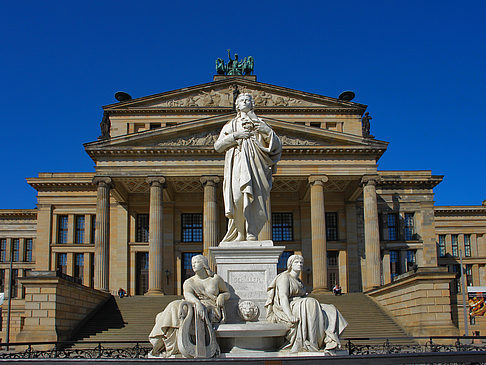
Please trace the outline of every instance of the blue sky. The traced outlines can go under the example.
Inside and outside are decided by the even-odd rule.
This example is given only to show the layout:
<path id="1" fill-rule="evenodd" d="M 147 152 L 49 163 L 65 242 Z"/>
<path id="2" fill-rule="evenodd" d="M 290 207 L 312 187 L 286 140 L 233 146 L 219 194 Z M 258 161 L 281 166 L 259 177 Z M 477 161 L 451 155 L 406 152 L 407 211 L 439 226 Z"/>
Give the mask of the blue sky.
<path id="1" fill-rule="evenodd" d="M 431 170 L 434 174 L 445 175 L 444 181 L 435 189 L 436 205 L 479 205 L 486 198 L 484 152 L 486 121 L 483 105 L 486 97 L 486 29 L 484 1 L 304 1 L 184 2 L 140 1 L 39 1 L 5 2 L 0 15 L 0 96 L 2 137 L 0 147 L 3 177 L 0 181 L 0 209 L 35 208 L 35 191 L 24 180 L 41 172 L 94 171 L 93 163 L 84 151 L 82 143 L 97 140 L 102 112 L 101 106 L 115 102 L 114 92 L 122 90 L 138 97 L 212 81 L 215 58 L 226 58 L 227 47 L 244 57 L 251 54 L 255 59 L 255 71 L 259 81 L 334 97 L 346 89 L 356 92 L 355 102 L 366 104 L 373 118 L 371 131 L 378 139 L 390 142 L 388 150 L 378 163 L 381 170 Z"/>

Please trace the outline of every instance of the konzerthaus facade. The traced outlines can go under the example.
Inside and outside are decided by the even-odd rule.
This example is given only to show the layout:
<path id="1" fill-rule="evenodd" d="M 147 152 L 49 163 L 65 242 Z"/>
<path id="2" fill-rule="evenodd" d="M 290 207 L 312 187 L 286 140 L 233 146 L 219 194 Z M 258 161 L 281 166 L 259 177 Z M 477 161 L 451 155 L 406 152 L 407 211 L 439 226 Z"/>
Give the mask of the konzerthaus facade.
<path id="1" fill-rule="evenodd" d="M 260 239 L 270 239 L 286 248 L 285 256 L 297 252 L 304 256 L 306 265 L 302 279 L 309 290 L 330 289 L 338 282 L 345 292 L 366 291 L 399 318 L 402 314 L 387 293 L 396 291 L 395 301 L 404 301 L 402 288 L 393 287 L 420 275 L 447 300 L 432 301 L 432 306 L 441 307 L 441 318 L 432 316 L 438 323 L 449 315 L 458 327 L 455 276 L 448 273 L 458 271 L 458 254 L 462 251 L 467 269 L 467 284 L 477 287 L 486 286 L 486 206 L 450 207 L 434 207 L 434 188 L 443 178 L 428 171 L 379 171 L 376 164 L 387 148 L 387 143 L 371 136 L 362 119 L 366 109 L 365 105 L 258 82 L 255 76 L 216 76 L 212 82 L 104 106 L 101 137 L 85 145 L 85 150 L 95 163 L 95 172 L 65 173 L 42 173 L 26 180 L 38 193 L 36 210 L 0 210 L 0 275 L 3 289 L 7 292 L 10 279 L 13 284 L 13 310 L 19 313 L 18 329 L 22 328 L 23 298 L 22 278 L 30 270 L 59 270 L 82 281 L 84 285 L 115 293 L 122 287 L 131 295 L 154 294 L 180 294 L 183 280 L 187 276 L 191 256 L 198 253 L 208 254 L 209 247 L 218 245 L 226 230 L 222 193 L 224 154 L 215 152 L 213 145 L 223 125 L 234 116 L 233 101 L 237 93 L 248 92 L 254 96 L 257 114 L 271 125 L 283 142 L 283 154 L 274 178 L 271 199 L 272 222 L 263 229 Z M 9 257 L 13 257 L 12 272 L 9 268 Z M 439 288 L 435 282 L 448 284 Z"/>

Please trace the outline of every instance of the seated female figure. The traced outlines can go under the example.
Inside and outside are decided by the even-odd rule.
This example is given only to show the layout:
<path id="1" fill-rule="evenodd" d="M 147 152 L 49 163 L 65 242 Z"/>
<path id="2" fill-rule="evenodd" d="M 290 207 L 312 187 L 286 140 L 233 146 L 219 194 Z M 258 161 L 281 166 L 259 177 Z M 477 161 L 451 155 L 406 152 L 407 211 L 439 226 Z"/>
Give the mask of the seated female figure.
<path id="1" fill-rule="evenodd" d="M 314 298 L 305 296 L 304 286 L 298 277 L 303 267 L 303 257 L 299 255 L 291 255 L 287 262 L 287 271 L 280 273 L 272 282 L 268 290 L 268 299 L 265 305 L 267 312 L 267 321 L 287 324 L 290 328 L 286 336 L 287 341 L 283 349 L 292 352 L 327 350 L 331 351 L 340 347 L 339 336 L 347 325 L 347 323 L 340 313 L 333 305 L 321 304 Z"/>
<path id="2" fill-rule="evenodd" d="M 182 325 L 181 312 L 181 305 L 184 301 L 193 303 L 196 317 L 213 323 L 222 322 L 224 315 L 224 303 L 230 296 L 227 286 L 222 278 L 210 270 L 207 258 L 201 255 L 197 255 L 192 258 L 192 268 L 195 273 L 195 275 L 184 282 L 183 289 L 184 300 L 176 300 L 172 302 L 160 313 L 156 317 L 156 322 L 149 336 L 149 340 L 154 347 L 150 353 L 151 357 L 157 357 L 162 356 L 167 357 L 175 355 L 180 353 L 177 338 L 179 329 Z"/>

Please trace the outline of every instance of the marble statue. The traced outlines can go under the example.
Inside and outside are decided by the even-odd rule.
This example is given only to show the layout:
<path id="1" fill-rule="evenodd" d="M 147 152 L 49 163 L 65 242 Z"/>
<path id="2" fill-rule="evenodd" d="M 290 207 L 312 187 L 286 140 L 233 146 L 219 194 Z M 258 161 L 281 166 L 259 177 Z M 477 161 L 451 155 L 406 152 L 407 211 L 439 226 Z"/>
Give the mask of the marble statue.
<path id="1" fill-rule="evenodd" d="M 224 125 L 217 140 L 214 145 L 216 151 L 226 153 L 225 157 L 223 190 L 225 210 L 225 214 L 228 219 L 228 230 L 222 241 L 254 241 L 258 239 L 258 234 L 269 219 L 269 212 L 267 208 L 267 203 L 272 185 L 272 175 L 276 170 L 276 164 L 281 158 L 282 146 L 278 137 L 268 124 L 256 116 L 253 110 L 254 104 L 252 96 L 247 93 L 241 93 L 236 100 L 236 117 Z"/>
<path id="2" fill-rule="evenodd" d="M 286 342 L 282 350 L 287 350 L 291 352 L 316 351 L 322 350 L 332 353 L 340 347 L 339 336 L 347 325 L 346 321 L 333 305 L 321 304 L 314 298 L 305 296 L 305 291 L 299 275 L 303 268 L 303 257 L 299 255 L 291 255 L 287 262 L 287 271 L 281 273 L 273 280 L 268 289 L 268 299 L 265 305 L 267 312 L 267 321 L 275 323 L 284 323 L 290 328 L 286 336 Z"/>
<path id="3" fill-rule="evenodd" d="M 185 357 L 212 357 L 218 354 L 219 350 L 212 324 L 224 322 L 225 317 L 224 304 L 230 296 L 227 286 L 221 277 L 210 270 L 207 258 L 201 255 L 197 255 L 192 258 L 192 267 L 195 275 L 185 281 L 183 285 L 183 291 L 184 299 L 171 302 L 164 310 L 156 316 L 155 325 L 148 337 L 153 347 L 148 357 L 170 357 L 181 353 Z M 210 338 L 205 338 L 205 333 Z M 199 338 L 201 343 L 197 344 Z"/>

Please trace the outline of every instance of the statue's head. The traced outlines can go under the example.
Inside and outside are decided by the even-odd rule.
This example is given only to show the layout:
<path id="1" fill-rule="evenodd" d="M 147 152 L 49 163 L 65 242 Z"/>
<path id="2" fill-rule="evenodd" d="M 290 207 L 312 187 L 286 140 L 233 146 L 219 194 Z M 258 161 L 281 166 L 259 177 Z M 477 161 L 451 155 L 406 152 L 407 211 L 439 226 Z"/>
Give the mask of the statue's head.
<path id="1" fill-rule="evenodd" d="M 239 94 L 235 102 L 235 106 L 237 111 L 244 111 L 246 112 L 254 109 L 254 101 L 252 95 L 248 93 L 242 93 L 240 94 Z"/>
<path id="2" fill-rule="evenodd" d="M 199 265 L 201 265 L 208 275 L 212 277 L 214 274 L 211 270 L 209 266 L 208 260 L 205 256 L 201 255 L 196 255 L 192 257 L 191 262 L 193 270 L 196 271 L 199 269 Z"/>
<path id="3" fill-rule="evenodd" d="M 292 271 L 293 268 L 294 270 L 295 271 L 301 271 L 303 267 L 304 260 L 303 256 L 299 255 L 292 255 L 288 258 L 287 263 L 287 270 L 288 272 Z"/>

